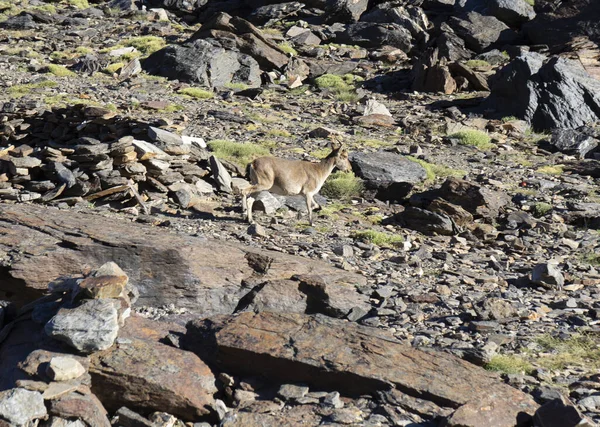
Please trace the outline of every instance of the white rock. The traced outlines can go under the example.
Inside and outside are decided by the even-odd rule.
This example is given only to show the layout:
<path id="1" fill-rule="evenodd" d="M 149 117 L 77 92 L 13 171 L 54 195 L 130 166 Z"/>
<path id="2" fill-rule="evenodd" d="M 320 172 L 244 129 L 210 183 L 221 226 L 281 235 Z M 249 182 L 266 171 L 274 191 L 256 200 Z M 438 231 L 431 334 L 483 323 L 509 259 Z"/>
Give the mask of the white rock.
<path id="1" fill-rule="evenodd" d="M 76 360 L 70 357 L 59 357 L 53 357 L 50 361 L 46 371 L 49 377 L 55 381 L 66 381 L 77 378 L 85 373 L 85 368 Z"/>
<path id="2" fill-rule="evenodd" d="M 192 145 L 196 145 L 201 148 L 205 148 L 208 146 L 207 145 L 204 139 L 199 137 L 195 137 L 183 135 L 181 137 L 184 144 Z"/>
<path id="3" fill-rule="evenodd" d="M 12 424 L 19 425 L 23 425 L 33 420 L 47 416 L 47 411 L 41 393 L 18 388 L 5 391 L 0 393 L 0 417 L 8 421 Z"/>

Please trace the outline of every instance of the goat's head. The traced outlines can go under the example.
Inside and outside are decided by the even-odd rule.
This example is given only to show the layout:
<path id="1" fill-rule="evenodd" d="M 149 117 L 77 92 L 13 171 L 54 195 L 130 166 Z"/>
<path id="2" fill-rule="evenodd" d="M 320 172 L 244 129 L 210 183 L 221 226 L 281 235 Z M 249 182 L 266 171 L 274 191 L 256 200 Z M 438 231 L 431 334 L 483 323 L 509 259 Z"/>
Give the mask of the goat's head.
<path id="1" fill-rule="evenodd" d="M 336 141 L 332 143 L 332 153 L 328 157 L 335 157 L 335 166 L 340 170 L 346 172 L 351 171 L 352 169 L 348 156 L 348 152 L 341 142 Z"/>

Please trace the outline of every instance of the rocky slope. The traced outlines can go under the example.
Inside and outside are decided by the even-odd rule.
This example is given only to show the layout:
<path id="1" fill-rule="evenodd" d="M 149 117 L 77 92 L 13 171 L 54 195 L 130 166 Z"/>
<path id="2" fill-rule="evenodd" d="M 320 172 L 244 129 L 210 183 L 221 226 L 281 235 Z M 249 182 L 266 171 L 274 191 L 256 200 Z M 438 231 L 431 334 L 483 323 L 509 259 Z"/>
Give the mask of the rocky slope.
<path id="1" fill-rule="evenodd" d="M 3 368 L 0 423 L 27 424 L 50 413 L 43 425 L 108 424 L 111 415 L 115 425 L 174 425 L 164 412 L 188 422 L 234 425 L 340 425 L 515 425 L 532 419 L 515 420 L 507 393 L 518 393 L 529 416 L 537 410 L 535 425 L 575 425 L 583 412 L 591 425 L 600 419 L 598 315 L 600 308 L 600 190 L 598 34 L 593 24 L 600 8 L 592 1 L 538 1 L 533 7 L 523 0 L 416 0 L 390 3 L 342 0 L 280 3 L 269 1 L 106 1 L 0 1 L 0 162 L 0 316 L 9 327 L 2 330 Z M 245 162 L 265 153 L 314 161 L 326 156 L 331 139 L 341 139 L 349 149 L 355 176 L 335 175 L 313 228 L 307 225 L 302 199 L 265 196 L 256 204 L 258 225 L 244 224 L 238 190 L 245 185 Z M 87 351 L 60 346 L 41 329 L 58 313 L 81 308 L 110 318 L 109 347 Z M 108 260 L 119 264 L 132 287 L 103 299 L 70 301 L 84 279 Z M 57 354 L 74 353 L 86 373 L 62 382 L 37 371 Z M 436 383 L 423 386 L 420 375 L 403 384 L 405 358 L 427 360 L 428 350 L 441 351 L 444 366 L 437 371 L 424 364 L 414 369 L 436 372 Z M 460 385 L 464 377 L 471 378 L 472 393 L 496 389 L 495 413 L 484 423 L 485 401 L 473 403 Z M 167 378 L 159 365 L 166 358 L 195 372 L 192 378 Z M 60 277 L 72 277 L 34 307 L 16 309 L 40 296 Z M 17 401 L 31 402 L 26 420 L 2 411 Z M 350 349 L 345 360 L 313 340 L 328 334 L 324 344 Z M 510 387 L 472 364 L 499 370 Z M 314 361 L 309 348 L 320 348 L 324 360 Z M 399 360 L 392 368 L 376 358 Z M 18 336 L 34 337 L 26 346 Z M 125 320 L 130 305 L 137 314 Z M 413 348 L 400 350 L 396 340 Z M 557 413 L 573 419 L 559 422 Z M 189 397 L 190 388 L 204 391 Z"/>

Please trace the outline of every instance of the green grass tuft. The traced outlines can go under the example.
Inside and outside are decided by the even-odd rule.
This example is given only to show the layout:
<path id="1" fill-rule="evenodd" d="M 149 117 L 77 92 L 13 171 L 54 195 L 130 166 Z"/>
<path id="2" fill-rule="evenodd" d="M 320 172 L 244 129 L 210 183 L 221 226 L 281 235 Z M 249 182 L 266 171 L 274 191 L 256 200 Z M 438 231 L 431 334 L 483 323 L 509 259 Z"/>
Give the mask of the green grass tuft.
<path id="1" fill-rule="evenodd" d="M 463 145 L 473 146 L 481 150 L 487 150 L 493 148 L 494 144 L 491 143 L 491 139 L 489 135 L 485 132 L 473 129 L 469 129 L 452 133 L 449 137 L 454 139 L 458 139 L 459 143 Z"/>
<path id="2" fill-rule="evenodd" d="M 278 47 L 284 52 L 291 55 L 296 56 L 298 55 L 298 52 L 293 48 L 289 42 L 285 41 L 278 44 Z"/>
<path id="3" fill-rule="evenodd" d="M 328 74 L 324 74 L 324 75 L 317 77 L 314 82 L 317 87 L 322 90 L 327 90 L 334 94 L 336 99 L 342 102 L 353 102 L 357 101 L 359 97 L 355 90 L 355 86 L 354 83 L 360 81 L 360 79 L 350 74 L 343 76 Z"/>
<path id="4" fill-rule="evenodd" d="M 214 96 L 213 92 L 206 90 L 198 88 L 190 87 L 187 88 L 179 89 L 178 93 L 198 99 L 209 99 L 213 97 Z"/>
<path id="5" fill-rule="evenodd" d="M 225 87 L 232 90 L 237 91 L 241 91 L 249 88 L 250 86 L 246 85 L 248 84 L 240 83 L 236 83 L 230 82 L 225 84 Z"/>
<path id="6" fill-rule="evenodd" d="M 208 146 L 213 153 L 218 158 L 227 160 L 245 165 L 252 161 L 253 159 L 261 156 L 265 156 L 270 154 L 268 149 L 259 145 L 238 143 L 227 140 L 212 140 L 207 143 Z"/>
<path id="7" fill-rule="evenodd" d="M 320 192 L 323 195 L 330 198 L 347 200 L 353 197 L 358 197 L 362 194 L 363 188 L 363 184 L 361 180 L 355 176 L 353 172 L 345 172 L 339 171 L 332 174 L 325 182 Z"/>
<path id="8" fill-rule="evenodd" d="M 588 252 L 581 257 L 581 261 L 586 264 L 594 266 L 600 266 L 600 253 Z"/>
<path id="9" fill-rule="evenodd" d="M 117 63 L 110 64 L 102 70 L 105 71 L 103 72 L 113 75 L 111 74 L 115 73 L 125 66 L 125 63 L 121 62 L 117 62 Z"/>
<path id="10" fill-rule="evenodd" d="M 45 80 L 37 83 L 33 83 L 17 85 L 12 86 L 7 89 L 8 94 L 14 97 L 21 97 L 31 93 L 39 89 L 48 88 L 54 87 L 58 85 L 58 83 L 49 80 Z"/>
<path id="11" fill-rule="evenodd" d="M 535 5 L 535 0 L 523 0 L 531 6 L 534 7 Z"/>
<path id="12" fill-rule="evenodd" d="M 362 231 L 357 231 L 353 233 L 353 237 L 360 240 L 369 242 L 375 245 L 380 246 L 388 247 L 397 246 L 403 243 L 404 239 L 401 235 L 393 234 L 386 233 L 373 230 L 366 230 Z"/>
<path id="13" fill-rule="evenodd" d="M 491 67 L 490 63 L 486 62 L 488 61 L 483 60 L 471 59 L 473 60 L 468 60 L 465 64 L 466 66 L 471 68 L 486 67 Z"/>
<path id="14" fill-rule="evenodd" d="M 521 357 L 516 355 L 495 355 L 485 367 L 487 370 L 499 372 L 507 374 L 530 374 L 533 370 L 533 366 L 528 361 Z"/>
<path id="15" fill-rule="evenodd" d="M 161 49 L 166 46 L 166 42 L 163 38 L 155 36 L 141 36 L 135 37 L 129 39 L 124 42 L 124 46 L 130 46 L 134 47 L 144 55 L 149 55 Z"/>
<path id="16" fill-rule="evenodd" d="M 548 369 L 564 369 L 570 367 L 583 367 L 587 369 L 596 370 L 600 368 L 600 338 L 591 336 L 592 335 L 576 334 L 565 340 L 548 335 L 544 335 L 536 339 L 537 344 L 540 345 L 544 353 L 535 360 L 537 364 Z"/>
<path id="17" fill-rule="evenodd" d="M 546 166 L 543 166 L 537 169 L 536 172 L 551 175 L 559 175 L 563 173 L 564 171 L 564 166 L 562 165 L 550 165 Z"/>
<path id="18" fill-rule="evenodd" d="M 69 70 L 65 67 L 61 65 L 55 64 L 48 64 L 46 67 L 49 73 L 59 77 L 74 76 L 77 74 Z"/>
<path id="19" fill-rule="evenodd" d="M 406 156 L 406 158 L 421 165 L 425 170 L 427 174 L 427 177 L 426 181 L 430 182 L 434 181 L 436 177 L 453 177 L 462 178 L 467 173 L 463 170 L 455 169 L 447 167 L 443 165 L 439 165 L 430 163 L 421 159 L 416 158 L 412 156 Z"/>
<path id="20" fill-rule="evenodd" d="M 75 7 L 79 9 L 86 9 L 90 7 L 88 1 L 89 0 L 67 0 L 67 3 L 70 5 Z"/>
<path id="21" fill-rule="evenodd" d="M 538 202 L 533 205 L 533 212 L 534 216 L 539 218 L 543 216 L 552 210 L 553 206 L 551 204 L 543 202 Z"/>

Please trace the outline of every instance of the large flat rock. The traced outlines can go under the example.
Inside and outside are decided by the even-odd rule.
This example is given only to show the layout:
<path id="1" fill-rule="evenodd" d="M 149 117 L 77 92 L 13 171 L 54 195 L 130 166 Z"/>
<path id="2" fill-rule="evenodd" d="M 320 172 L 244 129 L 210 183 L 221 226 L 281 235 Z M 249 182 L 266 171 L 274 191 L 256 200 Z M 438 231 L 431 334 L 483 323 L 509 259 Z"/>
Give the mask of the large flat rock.
<path id="1" fill-rule="evenodd" d="M 368 297 L 356 292 L 356 285 L 364 285 L 365 277 L 335 268 L 323 262 L 204 238 L 178 234 L 163 229 L 93 214 L 46 208 L 32 205 L 18 205 L 0 204 L 0 272 L 3 276 L 0 286 L 0 295 L 23 303 L 46 291 L 48 283 L 62 276 L 76 276 L 86 269 L 93 269 L 109 261 L 117 262 L 140 292 L 139 305 L 160 306 L 171 304 L 200 315 L 229 314 L 233 313 L 243 297 L 253 289 L 260 295 L 261 284 L 284 279 L 289 283 L 290 300 L 302 300 L 303 280 L 290 280 L 295 275 L 310 275 L 325 283 L 328 289 L 326 304 L 311 304 L 317 306 L 334 307 L 340 318 L 345 314 L 338 308 L 349 309 L 353 306 L 368 307 Z M 342 300 L 336 301 L 336 291 Z"/>
<path id="2" fill-rule="evenodd" d="M 212 319 L 196 320 L 189 324 L 185 345 L 229 373 L 262 375 L 273 380 L 288 381 L 337 390 L 356 395 L 394 388 L 410 396 L 429 401 L 442 408 L 440 415 L 447 416 L 450 407 L 449 425 L 474 426 L 493 425 L 499 427 L 521 425 L 528 422 L 538 406 L 531 397 L 503 383 L 498 376 L 446 353 L 421 351 L 399 342 L 386 332 L 323 316 L 267 312 L 259 313 L 243 313 L 237 316 L 218 316 Z M 490 399 L 482 402 L 483 395 Z"/>

